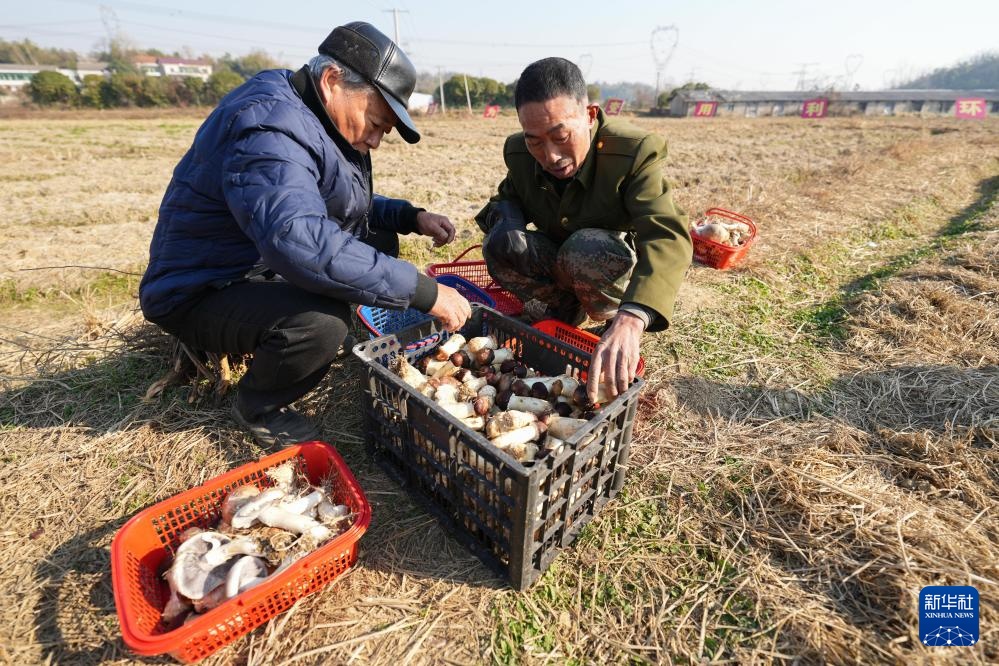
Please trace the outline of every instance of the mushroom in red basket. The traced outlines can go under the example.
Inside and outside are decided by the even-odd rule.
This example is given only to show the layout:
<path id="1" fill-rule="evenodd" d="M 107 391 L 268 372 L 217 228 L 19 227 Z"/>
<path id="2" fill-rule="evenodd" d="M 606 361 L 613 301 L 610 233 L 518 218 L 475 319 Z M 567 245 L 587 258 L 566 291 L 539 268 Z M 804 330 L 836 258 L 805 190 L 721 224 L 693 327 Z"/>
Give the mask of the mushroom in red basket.
<path id="1" fill-rule="evenodd" d="M 265 580 L 268 574 L 266 561 L 258 557 L 247 555 L 237 560 L 230 570 L 225 582 L 225 598 L 233 598 L 238 594 L 257 585 Z"/>
<path id="2" fill-rule="evenodd" d="M 231 565 L 227 560 L 217 565 L 209 564 L 204 555 L 229 542 L 230 538 L 218 532 L 202 532 L 180 544 L 173 563 L 165 576 L 170 586 L 176 593 L 193 601 L 199 600 L 223 583 Z"/>
<path id="3" fill-rule="evenodd" d="M 339 525 L 341 521 L 351 516 L 350 508 L 345 504 L 335 505 L 328 499 L 324 499 L 317 508 L 317 517 L 322 524 L 329 526 Z"/>
<path id="4" fill-rule="evenodd" d="M 325 496 L 322 490 L 316 488 L 306 494 L 298 496 L 287 495 L 278 502 L 277 506 L 289 512 L 312 516 L 315 514 L 316 507 L 324 500 Z"/>
<path id="5" fill-rule="evenodd" d="M 711 222 L 698 225 L 695 228 L 695 233 L 703 239 L 710 240 L 719 243 L 729 245 L 730 234 L 727 228 L 721 224 Z"/>
<path id="6" fill-rule="evenodd" d="M 221 506 L 221 519 L 224 524 L 231 524 L 232 520 L 237 511 L 254 497 L 260 494 L 260 489 L 253 485 L 247 484 L 234 489 L 227 495 Z"/>
<path id="7" fill-rule="evenodd" d="M 244 537 L 237 537 L 212 548 L 204 554 L 204 560 L 210 566 L 219 566 L 239 555 L 261 555 L 260 546 L 255 540 Z"/>
<path id="8" fill-rule="evenodd" d="M 256 520 L 262 508 L 281 499 L 286 495 L 285 491 L 280 488 L 268 488 L 251 499 L 241 506 L 232 517 L 231 523 L 233 528 L 238 529 L 245 529 L 250 527 Z"/>
<path id="9" fill-rule="evenodd" d="M 270 504 L 263 507 L 257 516 L 257 520 L 266 525 L 283 529 L 299 534 L 305 535 L 317 542 L 325 541 L 333 536 L 332 532 L 326 527 L 310 517 L 287 511 L 274 504 Z"/>
<path id="10" fill-rule="evenodd" d="M 714 217 L 709 217 L 697 224 L 694 228 L 694 233 L 701 238 L 712 241 L 732 247 L 736 247 L 748 241 L 753 236 L 750 226 L 742 222 L 726 220 Z"/>

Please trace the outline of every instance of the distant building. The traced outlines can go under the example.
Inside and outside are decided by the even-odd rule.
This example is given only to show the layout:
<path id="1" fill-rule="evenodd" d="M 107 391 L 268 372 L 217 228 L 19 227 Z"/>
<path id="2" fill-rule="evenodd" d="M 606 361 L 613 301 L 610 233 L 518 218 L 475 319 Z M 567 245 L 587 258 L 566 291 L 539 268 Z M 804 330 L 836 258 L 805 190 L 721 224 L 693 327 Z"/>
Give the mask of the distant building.
<path id="1" fill-rule="evenodd" d="M 186 59 L 171 57 L 160 57 L 148 55 L 139 55 L 134 57 L 133 64 L 143 75 L 157 77 L 161 76 L 176 77 L 192 77 L 207 81 L 213 72 L 213 67 L 210 61 Z"/>
<path id="2" fill-rule="evenodd" d="M 433 101 L 433 95 L 422 93 L 414 92 L 410 97 L 408 101 L 408 110 L 418 112 L 427 112 Z"/>
<path id="3" fill-rule="evenodd" d="M 41 71 L 56 71 L 68 77 L 77 85 L 81 85 L 84 77 L 88 75 L 99 75 L 104 76 L 108 75 L 107 63 L 91 61 L 79 61 L 75 69 L 43 65 L 32 65 L 0 63 L 0 92 L 14 92 L 28 85 L 34 75 Z"/>
<path id="4" fill-rule="evenodd" d="M 984 98 L 990 115 L 999 115 L 999 90 L 892 90 L 882 91 L 812 92 L 692 90 L 676 93 L 669 106 L 669 115 L 676 117 L 693 116 L 698 102 L 717 102 L 716 116 L 756 117 L 761 116 L 796 116 L 801 114 L 805 101 L 820 97 L 828 99 L 828 114 L 841 116 L 858 115 L 952 115 L 957 98 Z"/>
<path id="5" fill-rule="evenodd" d="M 28 85 L 33 75 L 43 70 L 58 70 L 53 66 L 44 66 L 1 63 L 0 66 L 0 88 L 5 92 L 13 92 Z"/>
<path id="6" fill-rule="evenodd" d="M 157 77 L 162 76 L 162 72 L 156 56 L 142 54 L 134 56 L 132 63 L 136 69 L 145 76 Z"/>
<path id="7" fill-rule="evenodd" d="M 158 62 L 163 76 L 182 77 L 192 77 L 199 78 L 206 82 L 213 72 L 213 67 L 210 61 L 163 57 L 158 59 Z"/>

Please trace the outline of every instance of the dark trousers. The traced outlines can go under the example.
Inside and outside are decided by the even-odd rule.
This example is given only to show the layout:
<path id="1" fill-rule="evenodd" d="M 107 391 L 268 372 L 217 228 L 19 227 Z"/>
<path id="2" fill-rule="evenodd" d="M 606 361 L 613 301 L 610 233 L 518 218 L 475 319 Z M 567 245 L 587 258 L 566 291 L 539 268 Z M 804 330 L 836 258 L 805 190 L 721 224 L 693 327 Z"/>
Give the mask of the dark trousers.
<path id="1" fill-rule="evenodd" d="M 237 399 L 241 414 L 251 419 L 289 404 L 306 394 L 322 380 L 336 357 L 349 329 L 350 308 L 347 303 L 309 292 L 281 280 L 254 279 L 235 282 L 220 289 L 210 289 L 197 299 L 176 309 L 167 316 L 154 322 L 189 346 L 211 352 L 253 355 L 248 370 L 239 382 Z M 390 232 L 374 232 L 364 240 L 369 244 L 394 256 L 398 254 L 398 236 Z"/>

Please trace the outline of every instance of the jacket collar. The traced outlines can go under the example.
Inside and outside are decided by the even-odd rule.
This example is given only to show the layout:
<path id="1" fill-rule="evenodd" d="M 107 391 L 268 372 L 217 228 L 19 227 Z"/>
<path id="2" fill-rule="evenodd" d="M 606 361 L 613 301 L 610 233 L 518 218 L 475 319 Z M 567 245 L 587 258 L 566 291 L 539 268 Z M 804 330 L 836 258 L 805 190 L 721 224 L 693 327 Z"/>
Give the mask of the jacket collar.
<path id="1" fill-rule="evenodd" d="M 597 107 L 597 117 L 590 132 L 591 143 L 583 163 L 572 180 L 579 181 L 584 188 L 589 188 L 592 184 L 595 177 L 596 169 L 595 165 L 598 140 L 597 135 L 607 122 L 601 108 Z M 543 182 L 552 179 L 535 159 L 535 177 L 538 182 Z"/>
<path id="2" fill-rule="evenodd" d="M 317 88 L 307 65 L 296 72 L 291 78 L 292 85 L 302 98 L 306 105 L 319 120 L 326 132 L 344 154 L 349 156 L 352 160 L 366 162 L 365 156 L 354 148 L 341 134 L 323 104 Z"/>

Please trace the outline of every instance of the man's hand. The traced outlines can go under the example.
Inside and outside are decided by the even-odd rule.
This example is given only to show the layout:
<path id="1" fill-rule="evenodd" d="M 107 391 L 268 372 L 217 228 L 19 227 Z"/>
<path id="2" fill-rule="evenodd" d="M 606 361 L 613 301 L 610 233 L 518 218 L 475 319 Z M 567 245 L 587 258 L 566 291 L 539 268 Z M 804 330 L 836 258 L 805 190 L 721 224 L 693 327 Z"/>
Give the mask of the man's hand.
<path id="1" fill-rule="evenodd" d="M 434 243 L 434 247 L 440 247 L 449 243 L 455 238 L 455 229 L 453 225 L 447 217 L 442 215 L 425 211 L 421 211 L 417 214 L 416 221 L 416 227 L 419 234 L 433 238 Z"/>
<path id="2" fill-rule="evenodd" d="M 612 398 L 626 391 L 634 379 L 639 357 L 639 344 L 644 328 L 644 323 L 638 316 L 625 312 L 619 312 L 605 332 L 593 353 L 588 373 L 587 392 L 590 402 L 597 402 L 597 387 L 602 383 Z"/>
<path id="3" fill-rule="evenodd" d="M 471 307 L 468 301 L 456 289 L 439 283 L 437 300 L 429 313 L 440 320 L 449 332 L 454 332 L 463 326 L 471 313 Z"/>

